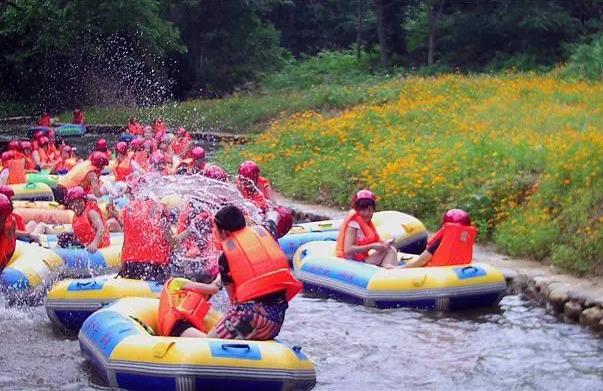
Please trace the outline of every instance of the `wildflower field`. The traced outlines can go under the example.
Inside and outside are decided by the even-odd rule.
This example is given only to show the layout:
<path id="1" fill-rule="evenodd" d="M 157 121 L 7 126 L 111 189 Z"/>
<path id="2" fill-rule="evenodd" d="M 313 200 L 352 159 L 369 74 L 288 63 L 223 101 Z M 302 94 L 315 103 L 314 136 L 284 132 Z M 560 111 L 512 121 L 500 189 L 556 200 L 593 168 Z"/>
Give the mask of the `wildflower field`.
<path id="1" fill-rule="evenodd" d="M 447 75 L 430 78 L 411 76 L 382 82 L 375 87 L 388 91 L 387 100 L 323 112 L 305 111 L 276 121 L 244 148 L 227 146 L 218 158 L 232 171 L 242 159 L 256 160 L 279 191 L 291 197 L 346 208 L 355 190 L 368 186 L 379 196 L 379 209 L 395 209 L 419 216 L 432 230 L 436 229 L 442 212 L 452 206 L 469 210 L 483 240 L 491 239 L 504 252 L 547 260 L 579 274 L 592 273 L 603 274 L 603 84 L 563 80 L 554 75 L 507 74 L 492 76 L 471 76 Z"/>

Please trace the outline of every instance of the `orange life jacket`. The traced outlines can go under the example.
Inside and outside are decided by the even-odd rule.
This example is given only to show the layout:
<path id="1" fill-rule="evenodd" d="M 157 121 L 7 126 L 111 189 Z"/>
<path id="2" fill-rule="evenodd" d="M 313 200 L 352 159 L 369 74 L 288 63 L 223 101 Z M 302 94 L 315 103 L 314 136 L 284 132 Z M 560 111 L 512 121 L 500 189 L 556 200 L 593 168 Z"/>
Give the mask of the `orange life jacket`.
<path id="1" fill-rule="evenodd" d="M 148 171 L 149 167 L 149 161 L 147 152 L 143 150 L 139 151 L 135 151 L 133 155 L 134 160 L 143 170 Z"/>
<path id="2" fill-rule="evenodd" d="M 441 237 L 441 242 L 431 259 L 426 266 L 430 267 L 468 264 L 472 262 L 474 240 L 477 235 L 477 230 L 472 226 L 466 226 L 454 223 L 446 223 L 436 234 L 434 237 Z"/>
<path id="3" fill-rule="evenodd" d="M 272 190 L 272 186 L 269 180 L 263 177 L 259 176 L 258 179 L 257 187 L 258 187 L 266 199 L 269 201 Z"/>
<path id="4" fill-rule="evenodd" d="M 161 265 L 167 265 L 172 252 L 171 248 L 171 244 L 165 236 L 163 225 L 167 223 L 167 209 L 161 204 L 151 200 L 134 200 L 127 204 L 123 211 L 124 233 L 124 239 L 122 251 L 122 262 L 146 262 Z"/>
<path id="5" fill-rule="evenodd" d="M 68 189 L 77 186 L 82 186 L 85 190 L 89 191 L 91 185 L 88 180 L 86 180 L 87 175 L 91 172 L 96 172 L 99 174 L 98 170 L 89 160 L 85 160 L 75 165 L 66 175 L 59 177 L 58 183 Z"/>
<path id="6" fill-rule="evenodd" d="M 116 161 L 117 164 L 114 168 L 115 181 L 125 181 L 127 177 L 133 173 L 131 165 L 132 158 L 128 155 L 126 158 L 120 161 Z"/>
<path id="7" fill-rule="evenodd" d="M 21 215 L 14 212 L 13 211 L 13 216 L 15 220 L 16 225 L 16 229 L 20 231 L 25 231 L 26 229 L 25 221 Z"/>
<path id="8" fill-rule="evenodd" d="M 158 323 L 161 336 L 170 336 L 174 327 L 179 321 L 184 320 L 190 323 L 196 328 L 204 332 L 208 332 L 204 324 L 204 319 L 211 307 L 205 295 L 195 291 L 182 289 L 175 293 L 170 292 L 170 285 L 173 280 L 171 277 L 165 284 L 160 296 Z"/>
<path id="9" fill-rule="evenodd" d="M 15 250 L 16 246 L 16 236 L 15 232 L 16 228 L 16 222 L 13 217 L 12 213 L 9 213 L 4 224 L 0 233 L 0 274 L 10 260 Z"/>
<path id="10" fill-rule="evenodd" d="M 181 138 L 176 137 L 172 142 L 171 144 L 171 148 L 175 155 L 183 156 L 192 141 L 193 140 L 189 137 L 179 137 Z"/>
<path id="11" fill-rule="evenodd" d="M 128 123 L 128 132 L 133 135 L 142 136 L 143 134 L 143 129 L 140 123 L 136 122 L 134 123 Z"/>
<path id="12" fill-rule="evenodd" d="M 85 122 L 85 118 L 84 113 L 80 111 L 81 112 L 75 113 L 73 115 L 72 124 L 84 124 Z"/>
<path id="13" fill-rule="evenodd" d="M 41 164 L 45 164 L 49 163 L 49 157 L 46 151 L 43 147 L 39 147 L 37 150 L 40 161 Z"/>
<path id="14" fill-rule="evenodd" d="M 264 196 L 263 192 L 258 190 L 254 188 L 250 189 L 240 181 L 237 180 L 237 187 L 241 193 L 244 198 L 250 201 L 258 208 L 264 212 L 268 211 L 269 207 L 267 198 Z"/>
<path id="15" fill-rule="evenodd" d="M 302 285 L 290 272 L 286 256 L 280 248 L 278 244 L 266 229 L 260 226 L 246 227 L 238 231 L 232 232 L 222 243 L 222 248 L 226 257 L 233 283 L 226 286 L 232 303 L 243 303 L 263 296 L 282 291 L 288 301 L 301 291 Z"/>
<path id="16" fill-rule="evenodd" d="M 353 208 L 345 218 L 340 228 L 337 239 L 336 246 L 336 257 L 345 258 L 344 245 L 348 226 L 351 221 L 357 222 L 365 238 L 359 240 L 357 235 L 354 245 L 361 246 L 378 242 L 381 240 L 377 231 L 372 221 L 367 223 Z M 358 253 L 354 255 L 354 259 L 358 261 L 364 261 L 368 256 L 368 252 L 366 253 Z"/>
<path id="17" fill-rule="evenodd" d="M 25 170 L 35 170 L 36 166 L 35 162 L 32 156 L 24 154 L 25 166 Z"/>
<path id="18" fill-rule="evenodd" d="M 96 202 L 87 201 L 84 211 L 79 215 L 74 215 L 72 223 L 72 229 L 78 241 L 85 246 L 89 245 L 94 239 L 96 235 L 96 231 L 89 217 L 89 211 L 96 211 L 100 217 L 105 228 L 103 236 L 98 248 L 108 247 L 110 244 L 110 237 L 109 230 L 106 224 L 106 221 L 101 211 Z"/>
<path id="19" fill-rule="evenodd" d="M 4 169 L 8 170 L 7 184 L 11 185 L 16 184 L 23 184 L 27 182 L 26 176 L 25 165 L 25 159 L 11 159 L 6 163 L 6 167 Z"/>
<path id="20" fill-rule="evenodd" d="M 41 116 L 38 121 L 38 126 L 45 127 L 50 127 L 51 125 L 51 117 L 49 116 Z"/>

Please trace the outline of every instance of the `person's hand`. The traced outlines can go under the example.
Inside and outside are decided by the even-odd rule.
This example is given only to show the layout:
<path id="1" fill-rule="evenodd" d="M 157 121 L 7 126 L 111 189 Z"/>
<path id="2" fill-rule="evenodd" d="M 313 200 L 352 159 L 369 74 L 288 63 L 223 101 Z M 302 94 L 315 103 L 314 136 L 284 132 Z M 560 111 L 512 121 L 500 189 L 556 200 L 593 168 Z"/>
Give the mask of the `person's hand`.
<path id="1" fill-rule="evenodd" d="M 385 250 L 389 247 L 387 245 L 381 242 L 376 242 L 378 243 L 374 243 L 371 248 L 376 251 L 380 252 Z"/>
<path id="2" fill-rule="evenodd" d="M 381 242 L 387 247 L 389 247 L 393 245 L 394 239 L 392 238 L 384 241 Z"/>
<path id="3" fill-rule="evenodd" d="M 93 253 L 97 251 L 98 250 L 98 246 L 94 243 L 90 243 L 86 248 L 87 251 L 91 253 Z"/>

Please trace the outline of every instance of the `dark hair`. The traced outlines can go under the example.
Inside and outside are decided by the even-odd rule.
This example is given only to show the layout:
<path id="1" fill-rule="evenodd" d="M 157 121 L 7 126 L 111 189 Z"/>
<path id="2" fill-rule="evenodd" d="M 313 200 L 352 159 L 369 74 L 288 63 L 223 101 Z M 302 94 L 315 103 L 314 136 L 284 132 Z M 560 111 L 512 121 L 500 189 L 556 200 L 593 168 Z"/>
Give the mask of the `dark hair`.
<path id="1" fill-rule="evenodd" d="M 358 209 L 365 209 L 371 206 L 374 208 L 375 208 L 375 203 L 373 200 L 367 199 L 361 199 L 357 201 L 355 207 Z"/>
<path id="2" fill-rule="evenodd" d="M 243 229 L 246 225 L 245 218 L 242 211 L 237 207 L 233 205 L 226 205 L 219 210 L 215 215 L 214 219 L 217 227 L 222 230 L 237 231 Z"/>

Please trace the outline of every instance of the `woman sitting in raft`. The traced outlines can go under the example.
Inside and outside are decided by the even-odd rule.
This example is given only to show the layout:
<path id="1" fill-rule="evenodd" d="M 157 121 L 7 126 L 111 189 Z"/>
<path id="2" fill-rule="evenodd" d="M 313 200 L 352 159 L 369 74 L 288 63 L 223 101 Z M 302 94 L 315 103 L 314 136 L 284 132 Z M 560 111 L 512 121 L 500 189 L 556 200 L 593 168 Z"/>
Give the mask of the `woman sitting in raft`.
<path id="1" fill-rule="evenodd" d="M 271 184 L 269 180 L 260 176 L 260 168 L 254 161 L 245 161 L 239 165 L 237 182 L 236 184 L 243 197 L 251 201 L 260 209 L 265 212 L 269 209 L 269 205 L 273 200 L 273 193 Z"/>
<path id="2" fill-rule="evenodd" d="M 471 222 L 469 214 L 465 211 L 460 209 L 450 209 L 442 216 L 442 226 L 433 236 L 428 243 L 425 251 L 415 260 L 400 266 L 404 268 L 412 268 L 426 266 L 440 266 L 461 265 L 471 263 L 472 259 L 474 239 L 477 235 L 476 229 L 471 226 Z"/>
<path id="3" fill-rule="evenodd" d="M 102 195 L 100 183 L 100 179 L 101 173 L 104 168 L 109 162 L 105 154 L 96 150 L 91 154 L 89 159 L 79 163 L 65 175 L 60 177 L 58 182 L 59 186 L 54 190 L 55 194 L 55 198 L 58 202 L 62 202 L 64 195 L 68 189 L 78 186 L 82 187 L 86 192 L 100 198 Z"/>
<path id="4" fill-rule="evenodd" d="M 78 243 L 90 252 L 94 252 L 101 248 L 108 247 L 110 243 L 109 229 L 101 211 L 95 201 L 89 201 L 86 193 L 82 187 L 77 186 L 68 190 L 65 199 L 67 206 L 75 213 L 72 223 L 74 243 Z M 67 237 L 63 234 L 63 238 Z"/>
<path id="5" fill-rule="evenodd" d="M 381 241 L 376 229 L 371 220 L 376 206 L 376 197 L 370 190 L 361 190 L 354 195 L 352 202 L 353 208 L 348 214 L 341 226 L 337 239 L 336 256 L 342 258 L 352 259 L 360 262 L 364 262 L 386 268 L 394 268 L 398 266 L 397 255 L 397 250 L 392 246 L 393 240 Z"/>
<path id="6" fill-rule="evenodd" d="M 190 282 L 184 288 L 197 293 L 199 300 L 203 300 L 203 296 L 215 294 L 224 284 L 233 306 L 207 335 L 187 320 L 180 320 L 171 331 L 171 336 L 221 338 L 225 339 L 270 340 L 277 336 L 282 326 L 289 301 L 302 289 L 301 283 L 294 278 L 289 269 L 286 258 L 275 239 L 276 235 L 275 228 L 279 221 L 273 221 L 265 227 L 261 226 L 247 227 L 243 212 L 235 206 L 227 205 L 217 212 L 213 221 L 215 231 L 214 237 L 220 241 L 223 252 L 218 259 L 220 274 L 211 284 Z"/>

